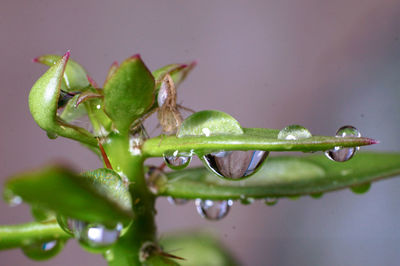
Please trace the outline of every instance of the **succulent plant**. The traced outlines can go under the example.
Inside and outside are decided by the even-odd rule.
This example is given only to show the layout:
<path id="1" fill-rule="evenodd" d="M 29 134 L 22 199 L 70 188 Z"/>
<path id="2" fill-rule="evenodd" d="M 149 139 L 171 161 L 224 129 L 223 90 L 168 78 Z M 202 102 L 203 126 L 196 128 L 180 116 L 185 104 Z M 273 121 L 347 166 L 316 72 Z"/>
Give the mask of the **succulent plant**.
<path id="1" fill-rule="evenodd" d="M 64 56 L 46 55 L 38 57 L 35 61 L 48 65 L 49 69 L 34 83 L 29 96 L 29 107 L 35 121 L 53 140 L 59 136 L 77 141 L 98 155 L 103 164 L 101 168 L 78 174 L 65 165 L 57 164 L 15 175 L 5 183 L 4 199 L 15 206 L 23 201 L 31 205 L 34 222 L 25 224 L 0 226 L 0 249 L 21 248 L 25 255 L 36 260 L 48 259 L 60 251 L 67 240 L 75 238 L 87 251 L 103 254 L 109 265 L 236 265 L 233 256 L 214 238 L 200 234 L 171 236 L 159 241 L 156 231 L 155 214 L 155 201 L 157 197 L 168 197 L 171 202 L 181 205 L 193 199 L 200 215 L 206 219 L 219 220 L 226 216 L 235 201 L 245 204 L 261 199 L 268 205 L 275 205 L 279 199 L 307 196 L 318 198 L 327 192 L 347 188 L 357 193 L 365 193 L 373 181 L 400 174 L 400 153 L 358 152 L 359 147 L 379 143 L 374 139 L 363 137 L 357 129 L 351 126 L 345 126 L 339 129 L 335 136 L 316 136 L 300 125 L 290 125 L 282 129 L 243 128 L 235 118 L 221 111 L 209 110 L 195 112 L 183 120 L 181 109 L 191 110 L 176 104 L 177 88 L 196 64 L 171 64 L 151 72 L 138 54 L 130 57 L 120 64 L 113 63 L 102 87 L 98 86 L 81 65 L 71 59 L 68 51 Z M 155 112 L 163 129 L 157 137 L 149 137 L 142 123 Z M 268 157 L 274 151 L 326 152 L 304 156 L 286 156 Z M 144 164 L 147 158 L 163 157 L 165 163 L 158 167 Z M 205 167 L 187 168 L 193 156 L 199 156 Z M 78 122 L 85 116 L 90 120 L 90 127 L 83 127 Z M 172 253 L 166 252 L 182 246 L 186 248 Z M 174 171 L 164 171 L 165 165 Z"/>

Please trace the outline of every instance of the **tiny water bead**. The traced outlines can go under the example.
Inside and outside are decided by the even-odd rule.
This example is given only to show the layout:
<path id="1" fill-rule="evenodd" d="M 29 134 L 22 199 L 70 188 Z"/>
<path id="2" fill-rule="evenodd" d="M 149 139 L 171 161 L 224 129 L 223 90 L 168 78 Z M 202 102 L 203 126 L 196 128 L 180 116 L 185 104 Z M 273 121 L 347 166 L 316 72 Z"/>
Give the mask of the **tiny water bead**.
<path id="1" fill-rule="evenodd" d="M 11 190 L 7 189 L 5 189 L 3 193 L 3 198 L 7 204 L 11 207 L 15 207 L 19 205 L 23 202 L 22 198 L 19 196 L 14 194 Z"/>
<path id="2" fill-rule="evenodd" d="M 340 147 L 334 147 L 334 149 L 326 151 L 325 154 L 329 159 L 338 162 L 343 162 L 347 161 L 353 157 L 356 152 L 359 148 L 360 147 L 348 147 L 344 148 Z M 355 127 L 348 125 L 340 128 L 336 133 L 336 137 L 361 137 L 361 134 Z"/>
<path id="3" fill-rule="evenodd" d="M 170 196 L 170 197 L 167 198 L 168 202 L 173 205 L 182 205 L 186 204 L 189 200 L 181 198 L 175 198 Z"/>
<path id="4" fill-rule="evenodd" d="M 224 151 L 212 153 L 203 156 L 203 160 L 205 164 L 212 172 L 221 177 L 233 180 L 239 180 L 248 177 L 253 174 L 257 171 L 268 156 L 269 152 L 265 151 L 256 150 L 254 151 Z"/>
<path id="5" fill-rule="evenodd" d="M 278 139 L 287 140 L 297 140 L 304 139 L 312 137 L 312 135 L 309 131 L 308 129 L 299 125 L 289 125 L 281 130 L 278 134 Z"/>
<path id="6" fill-rule="evenodd" d="M 207 219 L 216 221 L 221 219 L 225 217 L 228 213 L 230 209 L 230 208 L 233 204 L 233 200 L 228 200 L 218 201 L 208 200 L 196 199 L 195 203 L 197 210 L 197 211 L 202 217 Z"/>
<path id="7" fill-rule="evenodd" d="M 35 260 L 45 260 L 50 258 L 57 254 L 63 247 L 65 242 L 64 240 L 52 240 L 52 241 L 41 243 L 35 243 L 25 246 L 21 247 L 22 252 L 28 257 Z"/>
<path id="8" fill-rule="evenodd" d="M 358 185 L 354 186 L 353 186 L 350 188 L 353 193 L 358 194 L 363 194 L 369 191 L 370 187 L 371 187 L 371 183 L 365 183 L 363 184 Z"/>
<path id="9" fill-rule="evenodd" d="M 241 194 L 240 199 L 241 204 L 245 205 L 249 205 L 253 203 L 254 202 L 254 198 L 250 197 L 247 197 L 243 195 L 242 196 Z"/>
<path id="10" fill-rule="evenodd" d="M 178 151 L 175 151 L 175 152 L 171 154 L 167 154 L 163 157 L 165 162 L 168 167 L 174 170 L 180 170 L 186 168 L 190 163 L 192 157 L 190 156 L 180 156 L 178 155 Z"/>
<path id="11" fill-rule="evenodd" d="M 266 205 L 271 206 L 273 206 L 277 204 L 278 202 L 278 198 L 274 197 L 266 197 L 264 201 Z"/>

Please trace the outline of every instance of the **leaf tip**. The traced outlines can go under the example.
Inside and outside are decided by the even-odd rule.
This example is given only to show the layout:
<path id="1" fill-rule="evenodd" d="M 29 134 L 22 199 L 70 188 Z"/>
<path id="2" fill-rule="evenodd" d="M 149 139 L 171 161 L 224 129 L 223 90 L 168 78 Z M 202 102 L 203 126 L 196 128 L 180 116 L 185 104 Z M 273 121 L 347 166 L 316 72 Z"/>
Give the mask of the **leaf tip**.
<path id="1" fill-rule="evenodd" d="M 139 59 L 140 61 L 141 57 L 140 54 L 135 54 L 128 59 L 136 60 L 134 59 Z"/>

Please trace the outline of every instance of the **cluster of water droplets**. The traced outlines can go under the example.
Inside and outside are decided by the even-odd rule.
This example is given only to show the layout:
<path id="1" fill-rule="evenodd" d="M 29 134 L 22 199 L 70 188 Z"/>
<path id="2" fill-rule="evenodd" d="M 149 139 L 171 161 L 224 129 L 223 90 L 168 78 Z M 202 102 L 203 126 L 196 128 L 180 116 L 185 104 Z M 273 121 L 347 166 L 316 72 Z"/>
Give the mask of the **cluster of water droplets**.
<path id="1" fill-rule="evenodd" d="M 90 223 L 78 220 L 63 217 L 58 215 L 57 220 L 61 228 L 68 233 L 74 236 L 85 247 L 92 249 L 99 249 L 101 250 L 110 246 L 115 243 L 118 239 L 120 235 L 123 228 L 122 224 L 118 223 L 118 224 L 111 228 L 107 227 L 104 225 L 97 223 Z"/>
<path id="2" fill-rule="evenodd" d="M 353 157 L 357 150 L 359 150 L 359 147 L 349 147 L 345 148 L 339 147 L 335 147 L 334 149 L 326 151 L 325 154 L 328 158 L 334 161 L 339 162 L 343 162 L 347 161 Z M 336 137 L 361 137 L 361 133 L 354 127 L 349 125 L 339 128 L 336 133 Z"/>

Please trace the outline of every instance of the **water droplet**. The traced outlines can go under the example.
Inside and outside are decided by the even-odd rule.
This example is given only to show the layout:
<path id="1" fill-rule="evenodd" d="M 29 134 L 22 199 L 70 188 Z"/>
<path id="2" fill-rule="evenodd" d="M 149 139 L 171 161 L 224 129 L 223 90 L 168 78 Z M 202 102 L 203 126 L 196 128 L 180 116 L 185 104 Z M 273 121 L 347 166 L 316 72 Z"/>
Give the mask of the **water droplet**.
<path id="1" fill-rule="evenodd" d="M 202 217 L 207 219 L 210 220 L 219 220 L 225 217 L 228 213 L 233 203 L 232 200 L 228 200 L 218 201 L 208 200 L 196 199 L 195 203 L 197 210 L 197 211 Z"/>
<path id="2" fill-rule="evenodd" d="M 297 140 L 304 139 L 312 137 L 312 135 L 309 131 L 309 130 L 299 125 L 289 125 L 281 130 L 278 135 L 278 139 L 287 140 Z"/>
<path id="3" fill-rule="evenodd" d="M 250 197 L 247 197 L 243 195 L 241 195 L 240 198 L 240 202 L 245 205 L 248 205 L 253 203 L 254 202 L 254 198 Z"/>
<path id="4" fill-rule="evenodd" d="M 87 247 L 94 248 L 101 248 L 108 247 L 115 243 L 118 239 L 120 235 L 122 228 L 122 224 L 118 224 L 113 228 L 108 228 L 101 224 L 88 223 L 80 221 L 74 220 L 75 237 L 79 239 L 80 243 Z"/>
<path id="5" fill-rule="evenodd" d="M 320 192 L 316 193 L 311 193 L 310 195 L 312 198 L 317 199 L 321 198 L 323 196 L 323 192 Z"/>
<path id="6" fill-rule="evenodd" d="M 3 193 L 3 198 L 7 203 L 10 207 L 14 207 L 20 205 L 23 201 L 21 197 L 17 195 L 16 195 L 9 189 L 5 189 Z"/>
<path id="7" fill-rule="evenodd" d="M 339 162 L 343 162 L 347 161 L 353 157 L 355 153 L 359 148 L 360 147 L 349 147 L 345 148 L 339 147 L 335 147 L 334 149 L 326 151 L 325 154 L 328 158 L 334 161 Z M 361 137 L 361 134 L 355 127 L 347 125 L 349 126 L 344 126 L 339 129 L 336 134 L 336 137 Z"/>
<path id="8" fill-rule="evenodd" d="M 273 206 L 277 204 L 278 202 L 278 198 L 274 197 L 268 197 L 266 198 L 265 199 L 265 204 L 269 206 Z"/>
<path id="9" fill-rule="evenodd" d="M 63 248 L 65 241 L 61 240 L 54 240 L 49 242 L 41 243 L 36 243 L 24 246 L 21 248 L 24 254 L 28 257 L 35 260 L 44 260 L 54 256 L 55 255 Z"/>
<path id="10" fill-rule="evenodd" d="M 268 156 L 269 152 L 265 151 L 256 150 L 254 151 L 224 151 L 208 154 L 203 156 L 203 160 L 205 164 L 212 172 L 221 177 L 234 180 L 239 180 L 249 176 L 253 174 L 257 171 Z"/>
<path id="11" fill-rule="evenodd" d="M 122 228 L 122 224 L 118 223 L 114 228 L 108 228 L 102 224 L 94 223 L 90 223 L 78 220 L 67 218 L 63 216 L 57 215 L 57 221 L 62 229 L 73 236 L 78 239 L 81 244 L 93 251 L 97 248 L 106 248 L 110 246 L 115 243 L 118 239 L 120 235 Z M 91 248 L 95 248 L 94 250 Z"/>
<path id="12" fill-rule="evenodd" d="M 59 136 L 57 134 L 49 131 L 46 132 L 48 138 L 51 139 L 55 139 Z"/>
<path id="13" fill-rule="evenodd" d="M 300 195 L 294 195 L 292 196 L 288 196 L 287 198 L 291 200 L 296 200 L 300 199 Z"/>
<path id="14" fill-rule="evenodd" d="M 190 156 L 180 156 L 178 155 L 178 151 L 176 151 L 172 154 L 168 154 L 164 155 L 164 160 L 167 166 L 172 169 L 174 170 L 178 170 L 183 169 L 189 165 L 192 157 Z"/>
<path id="15" fill-rule="evenodd" d="M 168 197 L 167 199 L 170 204 L 175 205 L 183 205 L 187 203 L 189 201 L 186 199 L 180 198 Z"/>
<path id="16" fill-rule="evenodd" d="M 371 187 L 371 183 L 365 183 L 363 184 L 362 184 L 354 186 L 351 187 L 352 192 L 356 194 L 363 194 L 369 191 L 370 187 Z"/>

